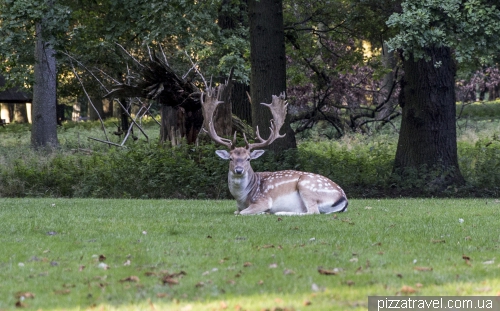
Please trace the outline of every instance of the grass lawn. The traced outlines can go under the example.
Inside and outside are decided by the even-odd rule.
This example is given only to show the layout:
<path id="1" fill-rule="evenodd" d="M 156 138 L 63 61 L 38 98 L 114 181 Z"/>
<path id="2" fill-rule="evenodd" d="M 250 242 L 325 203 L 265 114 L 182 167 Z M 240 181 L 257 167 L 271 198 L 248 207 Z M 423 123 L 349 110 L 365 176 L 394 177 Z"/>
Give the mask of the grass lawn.
<path id="1" fill-rule="evenodd" d="M 0 199 L 0 310 L 10 310 L 18 307 L 37 310 L 298 310 L 366 310 L 368 295 L 500 295 L 500 201 L 493 199 L 446 199 L 351 200 L 347 214 L 281 217 L 270 215 L 234 216 L 234 201 L 116 200 L 80 199 Z"/>

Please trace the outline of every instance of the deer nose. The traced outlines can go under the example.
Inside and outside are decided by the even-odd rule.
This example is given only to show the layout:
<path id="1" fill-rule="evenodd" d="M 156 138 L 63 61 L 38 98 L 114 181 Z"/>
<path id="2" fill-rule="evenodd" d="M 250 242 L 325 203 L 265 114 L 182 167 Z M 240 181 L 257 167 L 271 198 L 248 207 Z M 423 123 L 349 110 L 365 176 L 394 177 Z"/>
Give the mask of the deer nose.
<path id="1" fill-rule="evenodd" d="M 242 167 L 235 167 L 234 172 L 237 174 L 243 174 L 244 170 Z"/>

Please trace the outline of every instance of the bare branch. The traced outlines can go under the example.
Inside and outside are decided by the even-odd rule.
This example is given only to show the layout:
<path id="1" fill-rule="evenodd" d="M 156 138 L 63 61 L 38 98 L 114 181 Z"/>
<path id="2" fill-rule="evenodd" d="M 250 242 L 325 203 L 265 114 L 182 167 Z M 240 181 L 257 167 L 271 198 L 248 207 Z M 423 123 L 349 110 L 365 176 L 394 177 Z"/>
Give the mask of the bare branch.
<path id="1" fill-rule="evenodd" d="M 117 45 L 128 55 L 139 65 L 142 67 L 146 67 L 143 65 L 135 58 L 121 45 L 119 43 L 115 42 L 116 46 Z"/>

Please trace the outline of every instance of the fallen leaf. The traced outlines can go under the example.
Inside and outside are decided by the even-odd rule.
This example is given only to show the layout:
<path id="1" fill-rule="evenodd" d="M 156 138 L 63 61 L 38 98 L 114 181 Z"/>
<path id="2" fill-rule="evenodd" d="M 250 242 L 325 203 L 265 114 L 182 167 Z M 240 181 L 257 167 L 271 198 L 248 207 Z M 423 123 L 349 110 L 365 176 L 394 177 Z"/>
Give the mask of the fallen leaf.
<path id="1" fill-rule="evenodd" d="M 162 281 L 164 285 L 166 284 L 171 285 L 175 285 L 179 284 L 179 281 L 175 279 L 168 277 L 164 277 L 162 280 Z"/>
<path id="2" fill-rule="evenodd" d="M 78 271 L 80 271 L 80 272 L 84 270 L 86 266 L 84 265 L 80 265 Z"/>
<path id="3" fill-rule="evenodd" d="M 106 260 L 106 256 L 101 254 L 100 256 L 99 254 L 98 260 L 101 262 Z"/>
<path id="4" fill-rule="evenodd" d="M 276 268 L 279 266 L 275 263 L 273 263 L 269 265 L 269 268 Z"/>
<path id="5" fill-rule="evenodd" d="M 35 294 L 34 294 L 30 292 L 17 292 L 15 295 L 16 298 L 21 299 L 19 298 L 24 297 L 24 299 L 28 299 L 28 298 L 32 299 L 35 298 Z"/>
<path id="6" fill-rule="evenodd" d="M 346 283 L 348 286 L 351 286 L 355 284 L 355 282 L 351 280 L 347 280 Z"/>
<path id="7" fill-rule="evenodd" d="M 103 270 L 108 270 L 109 268 L 110 267 L 106 264 L 102 262 L 100 264 L 99 262 L 98 268 L 105 269 Z"/>
<path id="8" fill-rule="evenodd" d="M 369 210 L 373 208 L 371 206 L 367 206 L 366 205 L 365 209 Z"/>
<path id="9" fill-rule="evenodd" d="M 488 261 L 484 261 L 483 264 L 488 265 L 490 264 L 494 264 L 494 260 L 490 260 Z"/>
<path id="10" fill-rule="evenodd" d="M 339 271 L 337 269 L 331 270 L 324 269 L 322 268 L 318 268 L 318 272 L 323 275 L 337 275 Z"/>
<path id="11" fill-rule="evenodd" d="M 227 309 L 228 306 L 226 302 L 222 301 L 220 303 L 220 308 L 223 309 Z"/>
<path id="12" fill-rule="evenodd" d="M 265 284 L 264 283 L 264 281 L 262 280 L 258 280 L 260 281 L 256 284 L 261 285 Z"/>
<path id="13" fill-rule="evenodd" d="M 406 294 L 412 294 L 416 292 L 417 291 L 413 288 L 409 286 L 405 285 L 403 285 L 400 291 L 401 293 Z"/>
<path id="14" fill-rule="evenodd" d="M 283 219 L 279 217 L 278 216 L 277 221 L 282 221 Z"/>
<path id="15" fill-rule="evenodd" d="M 157 293 L 157 298 L 164 298 L 169 296 L 168 293 Z"/>
<path id="16" fill-rule="evenodd" d="M 349 261 L 352 262 L 358 262 L 358 258 L 356 257 L 351 258 Z"/>
<path id="17" fill-rule="evenodd" d="M 418 288 L 424 287 L 423 286 L 423 284 L 419 283 L 417 283 L 414 285 Z"/>
<path id="18" fill-rule="evenodd" d="M 248 267 L 252 266 L 252 263 L 250 262 L 246 262 L 242 265 L 245 267 Z"/>
<path id="19" fill-rule="evenodd" d="M 151 271 L 148 271 L 144 273 L 146 277 L 147 276 L 157 276 L 157 274 L 156 273 Z"/>
<path id="20" fill-rule="evenodd" d="M 295 272 L 294 271 L 289 269 L 285 269 L 284 271 L 284 275 L 295 274 Z"/>
<path id="21" fill-rule="evenodd" d="M 419 271 L 431 271 L 434 269 L 431 267 L 424 267 L 420 266 L 416 266 L 415 265 L 414 270 Z"/>
<path id="22" fill-rule="evenodd" d="M 306 299 L 303 303 L 304 306 L 310 306 L 312 304 L 311 301 L 307 300 Z"/>
<path id="23" fill-rule="evenodd" d="M 66 295 L 71 293 L 71 290 L 67 289 L 62 289 L 64 290 L 56 290 L 55 289 L 54 294 L 59 295 Z"/>
<path id="24" fill-rule="evenodd" d="M 120 282 L 138 282 L 140 281 L 138 277 L 136 276 L 130 276 L 126 278 L 120 280 Z"/>
<path id="25" fill-rule="evenodd" d="M 445 243 L 445 240 L 444 239 L 440 240 L 437 240 L 431 239 L 431 242 L 435 244 L 440 243 Z"/>
<path id="26" fill-rule="evenodd" d="M 206 238 L 211 239 L 212 239 L 212 236 L 208 235 L 207 236 Z"/>
<path id="27" fill-rule="evenodd" d="M 399 273 L 396 275 L 396 276 L 400 278 L 403 278 L 403 275 Z"/>
<path id="28" fill-rule="evenodd" d="M 471 240 L 472 238 L 469 236 L 467 236 L 463 239 L 467 240 Z"/>
<path id="29" fill-rule="evenodd" d="M 175 277 L 182 277 L 188 274 L 186 272 L 181 270 L 180 272 L 169 274 L 168 271 L 164 271 L 163 275 L 164 274 L 166 274 L 166 277 L 174 278 Z M 213 268 L 215 269 L 217 268 Z M 215 271 L 217 270 L 213 270 Z"/>
<path id="30" fill-rule="evenodd" d="M 235 281 L 230 279 L 231 280 L 227 280 L 226 284 L 227 283 L 231 285 L 235 285 L 237 283 Z"/>
<path id="31" fill-rule="evenodd" d="M 268 248 L 272 248 L 276 247 L 272 244 L 268 244 L 261 247 L 265 249 Z"/>
<path id="32" fill-rule="evenodd" d="M 195 287 L 198 288 L 203 287 L 205 285 L 204 282 L 197 282 L 199 283 L 195 284 Z"/>
<path id="33" fill-rule="evenodd" d="M 465 255 L 464 256 L 463 254 L 462 259 L 466 260 L 470 260 L 470 257 Z"/>
<path id="34" fill-rule="evenodd" d="M 126 260 L 128 261 L 124 262 L 123 266 L 130 266 L 131 262 L 130 260 Z"/>

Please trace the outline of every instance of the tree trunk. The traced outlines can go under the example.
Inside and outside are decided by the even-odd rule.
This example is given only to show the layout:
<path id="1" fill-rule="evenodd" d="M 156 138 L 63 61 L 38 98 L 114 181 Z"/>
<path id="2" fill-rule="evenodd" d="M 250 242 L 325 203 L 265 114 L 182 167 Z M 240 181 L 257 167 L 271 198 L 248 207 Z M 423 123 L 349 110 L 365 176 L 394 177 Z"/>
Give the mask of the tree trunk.
<path id="1" fill-rule="evenodd" d="M 14 104 L 14 118 L 16 122 L 21 123 L 28 123 L 28 116 L 27 112 L 26 105 L 25 103 L 21 103 L 17 104 Z"/>
<path id="2" fill-rule="evenodd" d="M 168 105 L 161 105 L 161 119 L 160 138 L 162 143 L 170 141 L 173 147 L 181 143 L 181 139 L 186 136 L 186 131 L 184 127 L 185 123 L 185 112 L 183 108 L 167 106 Z"/>
<path id="3" fill-rule="evenodd" d="M 35 61 L 34 70 L 34 78 L 32 116 L 31 146 L 36 149 L 43 147 L 58 147 L 57 130 L 56 101 L 56 65 L 55 52 L 52 48 L 42 37 L 42 23 L 37 23 L 36 28 Z"/>
<path id="4" fill-rule="evenodd" d="M 232 98 L 232 110 L 235 115 L 242 120 L 246 121 L 250 126 L 252 123 L 252 109 L 247 93 L 249 94 L 250 90 L 249 86 L 243 83 L 233 82 L 233 86 L 231 98 Z"/>
<path id="5" fill-rule="evenodd" d="M 250 29 L 250 40 L 251 52 L 250 56 L 251 66 L 251 81 L 250 85 L 252 108 L 252 118 L 254 130 L 258 126 L 261 136 L 265 139 L 269 136 L 270 132 L 269 127 L 272 116 L 268 108 L 259 103 L 270 103 L 272 99 L 272 95 L 279 95 L 286 90 L 286 67 L 284 34 L 282 0 L 249 0 L 248 5 Z M 286 133 L 285 137 L 276 140 L 268 149 L 278 151 L 292 148 L 296 148 L 295 136 L 293 131 L 290 126 L 289 118 L 288 116 L 281 130 L 281 134 Z"/>
<path id="6" fill-rule="evenodd" d="M 89 119 L 95 121 L 95 120 L 99 120 L 99 117 L 104 118 L 103 100 L 101 96 L 97 95 L 98 96 L 92 96 L 91 99 L 91 103 L 89 102 L 88 108 L 89 110 L 89 114 L 88 112 Z"/>
<path id="7" fill-rule="evenodd" d="M 464 180 L 459 169 L 457 152 L 456 131 L 456 123 L 455 77 L 456 69 L 449 48 L 435 48 L 427 48 L 427 56 L 431 59 L 427 61 L 423 59 L 415 61 L 412 56 L 402 61 L 405 75 L 400 98 L 400 104 L 402 108 L 402 120 L 394 167 L 396 173 L 404 174 L 410 172 L 417 172 L 417 176 L 413 176 L 427 181 L 429 190 L 440 191 L 453 184 L 463 184 Z"/>

